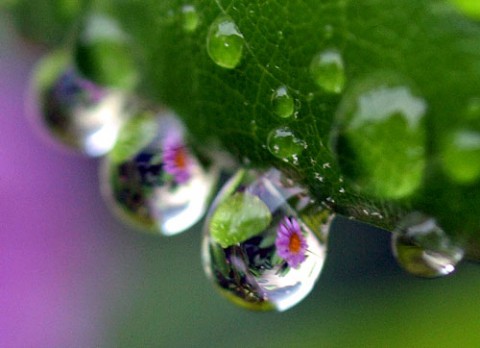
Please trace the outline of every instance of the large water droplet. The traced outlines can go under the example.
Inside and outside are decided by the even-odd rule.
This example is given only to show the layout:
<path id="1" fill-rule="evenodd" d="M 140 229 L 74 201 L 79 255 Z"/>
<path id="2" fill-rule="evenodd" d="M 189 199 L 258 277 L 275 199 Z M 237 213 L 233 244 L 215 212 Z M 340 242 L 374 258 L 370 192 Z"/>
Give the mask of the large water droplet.
<path id="1" fill-rule="evenodd" d="M 343 59 L 341 53 L 335 49 L 328 49 L 315 55 L 310 64 L 310 73 L 315 83 L 325 92 L 338 94 L 342 92 L 346 83 L 345 71 Z"/>
<path id="2" fill-rule="evenodd" d="M 132 47 L 131 40 L 114 19 L 100 14 L 96 14 L 86 18 L 84 22 L 74 50 L 75 62 L 81 73 L 102 86 L 106 86 L 124 89 L 133 89 L 138 81 L 138 73 L 134 56 L 135 51 Z"/>
<path id="3" fill-rule="evenodd" d="M 157 117 L 147 112 L 136 116 L 122 128 L 119 138 L 112 151 L 105 159 L 102 169 L 102 190 L 106 199 L 115 212 L 123 219 L 141 228 L 167 235 L 174 235 L 187 229 L 195 223 L 203 216 L 218 175 L 214 169 L 205 169 L 185 145 L 183 137 L 183 128 L 178 119 L 171 115 L 163 114 Z"/>
<path id="4" fill-rule="evenodd" d="M 272 96 L 272 104 L 274 113 L 278 116 L 282 118 L 288 118 L 292 116 L 295 110 L 295 104 L 294 100 L 290 95 L 287 88 L 284 85 L 275 90 Z"/>
<path id="5" fill-rule="evenodd" d="M 447 134 L 444 139 L 440 157 L 443 167 L 445 173 L 453 180 L 460 183 L 467 184 L 473 183 L 480 178 L 480 99 L 473 99 L 468 105 L 464 116 L 465 124 L 459 127 L 453 129 L 447 130 Z"/>
<path id="6" fill-rule="evenodd" d="M 193 5 L 184 5 L 182 8 L 181 12 L 182 16 L 182 25 L 183 29 L 187 32 L 194 32 L 197 28 L 200 22 L 200 18 L 198 13 L 196 9 Z"/>
<path id="7" fill-rule="evenodd" d="M 239 171 L 222 189 L 211 208 L 204 229 L 203 258 L 205 271 L 219 289 L 221 293 L 238 305 L 255 310 L 287 310 L 305 298 L 312 289 L 322 269 L 326 255 L 326 241 L 333 216 L 329 211 L 312 205 L 310 198 L 302 188 L 291 184 L 276 170 L 271 170 L 260 176 L 252 172 Z"/>
<path id="8" fill-rule="evenodd" d="M 288 127 L 284 126 L 275 129 L 270 132 L 267 141 L 267 146 L 269 150 L 274 156 L 283 160 L 287 162 L 297 162 L 299 156 L 305 149 L 308 145 L 303 140 L 295 136 L 292 130 Z"/>
<path id="9" fill-rule="evenodd" d="M 207 42 L 207 51 L 211 59 L 218 65 L 227 69 L 234 69 L 240 62 L 243 54 L 244 42 L 243 36 L 232 19 L 224 15 L 220 15 L 211 25 L 208 33 Z"/>
<path id="10" fill-rule="evenodd" d="M 39 123 L 42 129 L 47 130 L 49 135 L 66 146 L 90 156 L 101 156 L 108 152 L 114 145 L 120 128 L 128 116 L 127 105 L 127 99 L 123 94 L 104 89 L 81 77 L 73 68 L 70 63 L 69 55 L 63 51 L 57 51 L 43 58 L 36 67 L 31 83 L 30 89 L 29 112 L 34 118 L 35 123 Z"/>
<path id="11" fill-rule="evenodd" d="M 409 86 L 395 81 L 390 81 L 387 77 L 373 79 L 361 82 L 346 94 L 337 112 L 337 123 L 332 135 L 338 161 L 345 175 L 354 183 L 358 189 L 380 197 L 395 199 L 407 197 L 414 193 L 422 183 L 425 164 L 425 130 L 424 119 L 427 108 L 425 100 L 415 95 Z"/>
<path id="12" fill-rule="evenodd" d="M 412 213 L 404 219 L 392 235 L 392 247 L 394 255 L 399 264 L 407 271 L 412 274 L 417 276 L 430 278 L 448 275 L 454 271 L 457 264 L 463 257 L 464 251 L 453 243 L 446 234 L 437 224 L 435 219 L 431 218 L 419 213 Z"/>

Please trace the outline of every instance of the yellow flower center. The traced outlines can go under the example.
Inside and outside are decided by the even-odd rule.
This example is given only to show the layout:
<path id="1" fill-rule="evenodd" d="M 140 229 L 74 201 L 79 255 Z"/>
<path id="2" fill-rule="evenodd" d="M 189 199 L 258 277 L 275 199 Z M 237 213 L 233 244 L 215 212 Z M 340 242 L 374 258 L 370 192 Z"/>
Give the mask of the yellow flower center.
<path id="1" fill-rule="evenodd" d="M 177 149 L 175 156 L 174 162 L 176 167 L 182 169 L 183 169 L 186 167 L 187 161 L 187 156 L 185 151 L 183 147 L 181 147 Z"/>
<path id="2" fill-rule="evenodd" d="M 293 233 L 290 238 L 289 243 L 289 248 L 290 252 L 294 253 L 298 253 L 300 251 L 301 247 L 301 241 L 300 237 L 297 233 Z"/>

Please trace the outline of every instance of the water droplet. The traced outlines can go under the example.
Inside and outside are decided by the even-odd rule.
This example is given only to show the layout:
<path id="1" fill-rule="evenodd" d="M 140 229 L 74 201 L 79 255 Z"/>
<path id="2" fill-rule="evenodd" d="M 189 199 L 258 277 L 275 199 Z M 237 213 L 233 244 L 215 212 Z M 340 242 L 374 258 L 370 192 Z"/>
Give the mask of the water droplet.
<path id="1" fill-rule="evenodd" d="M 447 133 L 443 141 L 440 158 L 443 166 L 444 172 L 453 180 L 459 183 L 466 184 L 471 184 L 480 178 L 480 99 L 473 99 L 468 105 L 465 112 L 465 117 L 461 120 L 465 120 L 464 124 L 455 128 L 446 130 Z"/>
<path id="2" fill-rule="evenodd" d="M 35 70 L 30 87 L 29 114 L 34 118 L 34 122 L 39 124 L 39 128 L 46 131 L 55 140 L 70 148 L 90 156 L 101 156 L 108 152 L 114 145 L 120 128 L 127 118 L 128 114 L 127 107 L 128 102 L 123 94 L 104 89 L 81 77 L 74 69 L 71 64 L 68 53 L 60 50 L 47 56 L 40 61 Z"/>
<path id="3" fill-rule="evenodd" d="M 272 104 L 274 112 L 276 115 L 282 118 L 288 118 L 292 116 L 295 110 L 295 104 L 294 100 L 290 95 L 286 87 L 282 86 L 275 90 L 272 96 Z"/>
<path id="4" fill-rule="evenodd" d="M 427 108 L 425 100 L 415 95 L 409 86 L 395 81 L 389 82 L 388 77 L 379 79 L 375 78 L 360 83 L 344 96 L 337 113 L 337 126 L 333 131 L 332 137 L 338 160 L 344 174 L 355 184 L 357 189 L 381 197 L 392 199 L 398 199 L 408 197 L 418 189 L 422 182 L 425 164 L 425 131 L 424 120 Z"/>
<path id="5" fill-rule="evenodd" d="M 330 24 L 328 24 L 324 26 L 324 31 L 326 40 L 327 39 L 331 39 L 333 37 L 334 31 L 334 27 Z"/>
<path id="6" fill-rule="evenodd" d="M 235 303 L 249 309 L 258 310 L 274 310 L 283 311 L 292 307 L 305 298 L 312 289 L 322 269 L 326 255 L 326 242 L 333 215 L 326 209 L 313 206 L 310 198 L 303 189 L 297 186 L 290 186 L 277 170 L 271 170 L 260 176 L 252 172 L 239 171 L 222 189 L 211 208 L 204 227 L 203 258 L 205 271 L 220 291 L 224 295 Z"/>
<path id="7" fill-rule="evenodd" d="M 276 157 L 288 162 L 292 161 L 294 157 L 298 157 L 304 150 L 308 146 L 303 140 L 296 137 L 289 127 L 283 126 L 285 127 L 280 127 L 271 131 L 268 137 L 267 142 L 267 146 L 270 152 Z"/>
<path id="8" fill-rule="evenodd" d="M 444 146 L 441 158 L 445 173 L 451 178 L 457 182 L 467 184 L 475 182 L 480 176 L 480 131 L 476 131 L 469 129 L 461 129 L 451 133 L 449 138 Z"/>
<path id="9" fill-rule="evenodd" d="M 478 1 L 466 0 L 450 0 L 450 1 L 459 11 L 460 12 L 467 16 L 477 20 L 480 20 L 480 4 Z"/>
<path id="10" fill-rule="evenodd" d="M 434 219 L 419 213 L 412 213 L 407 216 L 392 235 L 392 247 L 394 255 L 398 263 L 407 271 L 412 274 L 417 276 L 430 278 L 448 275 L 454 271 L 457 264 L 463 257 L 464 251 L 460 248 L 452 243 L 445 232 L 439 227 Z"/>
<path id="11" fill-rule="evenodd" d="M 310 66 L 310 73 L 315 83 L 323 90 L 328 93 L 333 93 L 337 94 L 342 92 L 344 88 L 346 80 L 343 58 L 340 52 L 335 49 L 328 49 L 317 54 L 312 60 Z"/>
<path id="12" fill-rule="evenodd" d="M 164 114 L 156 117 L 147 111 L 130 120 L 122 129 L 119 138 L 112 151 L 105 159 L 102 169 L 102 191 L 111 208 L 125 221 L 143 229 L 168 235 L 174 235 L 187 229 L 199 220 L 205 212 L 209 198 L 218 176 L 216 170 L 204 168 L 186 146 L 183 139 L 183 127 L 175 116 Z"/>
<path id="13" fill-rule="evenodd" d="M 239 65 L 243 54 L 244 42 L 243 36 L 232 19 L 224 15 L 220 15 L 211 25 L 208 33 L 207 42 L 207 50 L 210 57 L 217 65 L 227 69 L 233 69 Z"/>
<path id="14" fill-rule="evenodd" d="M 196 9 L 193 5 L 184 5 L 181 10 L 182 20 L 182 25 L 183 29 L 187 32 L 194 32 L 197 28 L 198 27 L 200 22 L 200 18 L 198 13 Z"/>
<path id="15" fill-rule="evenodd" d="M 134 56 L 134 50 L 132 49 L 131 40 L 114 19 L 100 14 L 96 14 L 86 18 L 81 29 L 75 46 L 74 55 L 76 65 L 82 74 L 100 85 L 130 90 L 135 87 L 139 77 Z"/>

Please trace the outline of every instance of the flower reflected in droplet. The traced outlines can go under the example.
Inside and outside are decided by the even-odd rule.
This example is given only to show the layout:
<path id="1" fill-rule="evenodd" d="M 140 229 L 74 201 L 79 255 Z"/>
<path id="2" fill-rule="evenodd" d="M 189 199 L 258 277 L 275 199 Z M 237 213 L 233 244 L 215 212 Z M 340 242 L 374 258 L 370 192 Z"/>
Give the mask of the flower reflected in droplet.
<path id="1" fill-rule="evenodd" d="M 306 258 L 305 252 L 306 253 L 308 245 L 297 221 L 294 217 L 284 217 L 277 229 L 277 236 L 275 244 L 277 249 L 278 256 L 286 261 L 290 267 L 297 268 Z"/>
<path id="2" fill-rule="evenodd" d="M 191 161 L 187 150 L 185 145 L 182 140 L 179 136 L 169 136 L 165 141 L 163 145 L 163 154 L 164 168 L 165 172 L 173 176 L 174 181 L 178 184 L 182 184 L 186 182 L 190 179 L 191 175 L 190 169 L 191 165 Z"/>

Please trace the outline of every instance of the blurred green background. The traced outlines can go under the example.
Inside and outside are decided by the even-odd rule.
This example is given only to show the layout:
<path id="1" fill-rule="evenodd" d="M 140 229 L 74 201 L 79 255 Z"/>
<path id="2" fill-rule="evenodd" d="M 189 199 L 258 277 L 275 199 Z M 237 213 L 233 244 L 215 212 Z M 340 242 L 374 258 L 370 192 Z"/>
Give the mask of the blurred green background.
<path id="1" fill-rule="evenodd" d="M 323 272 L 312 294 L 296 307 L 284 313 L 252 313 L 236 307 L 219 296 L 204 275 L 200 259 L 201 224 L 175 238 L 159 238 L 138 233 L 113 220 L 100 197 L 97 174 L 98 161 L 85 159 L 62 152 L 42 142 L 24 113 L 28 78 L 34 63 L 45 51 L 15 36 L 7 17 L 0 14 L 0 202 L 0 347 L 352 347 L 480 347 L 480 268 L 478 264 L 463 262 L 455 274 L 444 279 L 422 280 L 404 274 L 396 265 L 390 253 L 389 233 L 341 219 L 337 220 L 331 234 L 328 257 Z"/>

